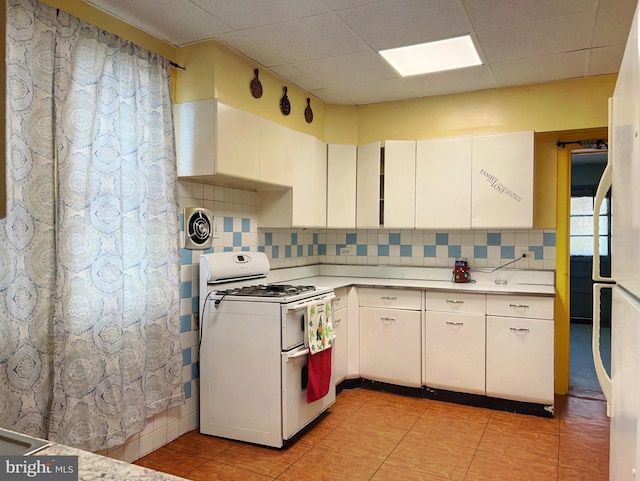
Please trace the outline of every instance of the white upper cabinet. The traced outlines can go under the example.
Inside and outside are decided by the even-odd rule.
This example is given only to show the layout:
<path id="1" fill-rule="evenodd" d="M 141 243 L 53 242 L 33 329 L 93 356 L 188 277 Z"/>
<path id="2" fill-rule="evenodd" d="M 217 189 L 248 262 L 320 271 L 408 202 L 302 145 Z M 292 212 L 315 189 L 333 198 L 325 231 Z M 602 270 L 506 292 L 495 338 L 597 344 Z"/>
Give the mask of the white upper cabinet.
<path id="1" fill-rule="evenodd" d="M 227 176 L 240 179 L 259 180 L 259 163 L 260 147 L 259 143 L 260 117 L 213 100 L 203 100 L 178 104 L 174 105 L 178 175 L 182 177 L 196 177 L 203 181 L 211 181 L 206 176 Z"/>
<path id="2" fill-rule="evenodd" d="M 472 190 L 472 228 L 531 228 L 533 224 L 533 179 L 534 157 L 534 136 L 532 131 L 473 136 L 471 180 Z"/>
<path id="3" fill-rule="evenodd" d="M 384 213 L 383 224 L 385 228 L 413 228 L 415 224 L 415 184 L 416 162 L 416 141 L 393 141 L 385 141 L 384 160 Z"/>
<path id="4" fill-rule="evenodd" d="M 327 228 L 356 228 L 356 165 L 357 147 L 353 145 L 329 144 L 327 152 Z"/>
<path id="5" fill-rule="evenodd" d="M 294 136 L 294 158 L 292 200 L 292 227 L 326 227 L 326 214 L 327 152 L 327 144 L 310 135 L 295 131 Z"/>
<path id="6" fill-rule="evenodd" d="M 416 166 L 415 189 L 416 193 L 415 216 L 415 227 L 427 229 L 471 229 L 471 175 L 472 137 L 459 137 L 457 138 L 440 138 L 421 140 L 416 143 Z"/>
<path id="7" fill-rule="evenodd" d="M 283 186 L 292 186 L 293 180 L 293 134 L 291 129 L 271 121 L 260 118 L 260 146 L 259 177 L 261 182 Z"/>
<path id="8" fill-rule="evenodd" d="M 375 229 L 380 228 L 380 177 L 381 173 L 380 168 L 380 141 L 357 146 L 356 201 L 356 228 Z"/>

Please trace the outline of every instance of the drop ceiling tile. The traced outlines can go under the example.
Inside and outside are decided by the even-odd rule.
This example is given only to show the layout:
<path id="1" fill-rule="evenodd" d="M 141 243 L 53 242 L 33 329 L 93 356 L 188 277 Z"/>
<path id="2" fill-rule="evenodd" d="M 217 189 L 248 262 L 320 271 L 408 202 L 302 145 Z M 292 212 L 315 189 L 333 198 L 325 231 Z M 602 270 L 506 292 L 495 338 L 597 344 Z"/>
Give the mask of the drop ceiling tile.
<path id="1" fill-rule="evenodd" d="M 465 13 L 458 1 L 444 0 L 390 0 L 338 12 L 339 16 L 369 45 L 376 50 L 385 49 L 417 44 L 440 39 L 458 36 L 469 33 L 471 28 Z"/>
<path id="2" fill-rule="evenodd" d="M 325 87 L 331 87 L 362 82 L 367 82 L 400 77 L 387 63 L 380 55 L 374 52 L 363 52 L 354 54 L 294 64 L 295 67 L 307 76 L 313 78 Z M 353 67 L 357 64 L 357 68 Z"/>
<path id="3" fill-rule="evenodd" d="M 326 89 L 333 94 L 348 99 L 351 104 L 356 105 L 361 105 L 384 102 L 397 101 L 420 97 L 420 95 L 409 85 L 402 79 L 398 78 L 364 83 L 359 84 L 347 85 Z"/>
<path id="4" fill-rule="evenodd" d="M 154 0 L 152 9 L 146 2 L 124 0 L 87 0 L 87 2 L 136 27 L 158 38 L 178 46 L 211 38 L 219 34 L 232 30 L 218 19 L 205 12 L 197 6 L 189 2 L 181 4 L 179 11 L 175 11 L 175 0 Z M 184 29 L 184 25 L 189 25 L 188 29 Z"/>
<path id="5" fill-rule="evenodd" d="M 598 9 L 592 44 L 593 47 L 599 47 L 620 44 L 625 44 L 629 33 L 633 17 L 634 10 L 634 6 L 622 6 L 618 8 L 604 9 Z"/>
<path id="6" fill-rule="evenodd" d="M 269 51 L 277 51 L 279 56 L 288 63 L 294 63 L 340 55 L 349 54 L 368 50 L 367 45 L 361 40 L 342 22 L 333 14 L 327 14 L 276 25 L 271 25 L 242 31 L 243 34 L 257 44 Z"/>
<path id="7" fill-rule="evenodd" d="M 239 52 L 257 63 L 266 67 L 272 67 L 285 64 L 285 62 L 275 55 L 256 44 L 238 32 L 231 32 L 217 36 L 216 39 L 231 48 Z"/>
<path id="8" fill-rule="evenodd" d="M 542 56 L 571 51 L 586 49 L 590 47 L 591 37 L 592 13 L 562 17 L 482 32 L 478 34 L 479 43 L 489 63 L 501 62 L 512 60 Z"/>
<path id="9" fill-rule="evenodd" d="M 333 11 L 343 10 L 355 7 L 377 3 L 381 0 L 323 0 L 326 5 Z"/>
<path id="10" fill-rule="evenodd" d="M 595 48 L 590 50 L 589 62 L 587 75 L 602 75 L 618 72 L 622 61 L 625 45 L 614 45 L 616 46 Z"/>
<path id="11" fill-rule="evenodd" d="M 271 68 L 271 69 L 275 74 L 292 83 L 303 90 L 311 92 L 311 91 L 323 88 L 324 86 L 323 82 L 311 76 L 305 74 L 293 66 L 291 65 L 282 65 Z"/>
<path id="12" fill-rule="evenodd" d="M 497 88 L 497 84 L 489 67 L 485 66 L 472 67 L 406 78 L 407 83 L 410 85 L 423 97 L 433 96 Z"/>
<path id="13" fill-rule="evenodd" d="M 329 12 L 327 8 L 321 1 L 313 0 L 296 0 L 292 1 L 274 0 L 189 0 L 193 3 L 199 5 L 202 9 L 219 18 L 224 19 L 225 23 L 237 30 L 279 23 L 316 15 Z"/>
<path id="14" fill-rule="evenodd" d="M 635 9 L 637 1 L 635 0 L 599 0 L 598 7 L 599 9 L 603 9 L 617 7 L 627 7 L 633 9 Z"/>
<path id="15" fill-rule="evenodd" d="M 342 97 L 328 89 L 322 89 L 318 90 L 315 90 L 310 93 L 318 98 L 323 101 L 330 104 L 347 105 L 353 105 L 353 103 L 346 98 Z"/>
<path id="16" fill-rule="evenodd" d="M 465 8 L 475 31 L 478 32 L 538 21 L 548 19 L 553 17 L 592 12 L 596 0 L 512 0 L 507 2 L 494 0 L 462 0 Z"/>
<path id="17" fill-rule="evenodd" d="M 491 66 L 494 75 L 500 87 L 505 87 L 555 81 L 560 79 L 575 78 L 584 76 L 586 65 L 586 51 L 579 51 L 513 61 L 498 63 Z"/>

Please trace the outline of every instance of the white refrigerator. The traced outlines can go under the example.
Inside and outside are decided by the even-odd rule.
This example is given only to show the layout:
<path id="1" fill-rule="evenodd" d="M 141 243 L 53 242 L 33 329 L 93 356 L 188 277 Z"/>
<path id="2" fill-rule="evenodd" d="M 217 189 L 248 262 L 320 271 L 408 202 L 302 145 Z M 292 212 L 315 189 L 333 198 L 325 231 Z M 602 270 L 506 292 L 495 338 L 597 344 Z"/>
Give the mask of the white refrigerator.
<path id="1" fill-rule="evenodd" d="M 593 264 L 594 292 L 594 306 L 593 353 L 597 376 L 607 401 L 607 408 L 610 419 L 610 481 L 640 480 L 640 446 L 639 431 L 640 397 L 640 160 L 640 60 L 638 7 L 636 9 L 614 93 L 609 105 L 609 160 L 597 191 L 594 213 L 600 212 L 600 205 L 607 192 L 611 187 L 612 244 L 611 249 L 611 278 L 603 278 L 599 273 L 598 216 L 594 214 L 594 260 Z M 600 292 L 604 288 L 612 289 L 611 346 L 611 378 L 607 375 L 600 356 L 599 341 Z"/>

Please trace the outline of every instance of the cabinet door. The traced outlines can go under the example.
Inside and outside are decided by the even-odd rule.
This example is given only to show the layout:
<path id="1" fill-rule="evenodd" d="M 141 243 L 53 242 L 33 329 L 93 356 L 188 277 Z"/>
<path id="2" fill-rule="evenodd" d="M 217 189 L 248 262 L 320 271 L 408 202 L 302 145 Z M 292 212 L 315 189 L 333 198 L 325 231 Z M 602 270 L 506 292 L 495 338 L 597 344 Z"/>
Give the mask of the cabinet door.
<path id="1" fill-rule="evenodd" d="M 347 370 L 348 336 L 348 309 L 342 308 L 333 312 L 333 322 L 336 335 L 333 346 L 334 352 L 334 376 L 336 384 L 342 381 L 346 378 Z"/>
<path id="2" fill-rule="evenodd" d="M 356 145 L 347 145 L 329 144 L 327 152 L 327 228 L 355 228 L 356 222 Z"/>
<path id="3" fill-rule="evenodd" d="M 255 115 L 218 102 L 217 106 L 216 129 L 216 149 L 215 156 L 216 174 L 222 174 L 238 178 L 254 180 L 259 180 L 260 174 L 259 160 L 260 154 L 260 118 Z"/>
<path id="4" fill-rule="evenodd" d="M 532 131 L 477 136 L 473 136 L 472 163 L 472 228 L 531 228 L 533 224 L 533 185 L 534 139 Z"/>
<path id="5" fill-rule="evenodd" d="M 380 187 L 380 141 L 367 144 L 359 145 L 357 149 L 356 198 L 356 228 L 365 228 L 376 229 L 380 227 L 380 198 L 381 194 Z"/>
<path id="6" fill-rule="evenodd" d="M 216 143 L 215 139 L 216 113 L 217 104 L 213 99 L 199 101 L 174 104 L 174 113 L 176 156 L 178 176 L 183 177 L 213 175 L 215 171 L 215 155 Z"/>
<path id="7" fill-rule="evenodd" d="M 385 228 L 413 228 L 415 224 L 415 169 L 416 141 L 386 141 L 384 157 L 384 217 L 383 222 Z"/>
<path id="8" fill-rule="evenodd" d="M 430 139 L 418 141 L 416 147 L 416 166 L 415 189 L 416 193 L 415 222 L 415 228 L 436 229 L 440 228 L 459 229 L 469 229 L 471 225 L 471 159 L 472 141 L 471 137 Z"/>
<path id="9" fill-rule="evenodd" d="M 312 136 L 298 132 L 293 132 L 294 142 L 294 173 L 292 193 L 292 227 L 326 227 L 326 144 Z"/>
<path id="10" fill-rule="evenodd" d="M 284 126 L 265 119 L 260 119 L 260 155 L 259 159 L 260 173 L 260 181 L 287 187 L 291 187 L 293 182 L 293 166 L 292 131 Z"/>
<path id="11" fill-rule="evenodd" d="M 425 378 L 427 386 L 461 392 L 480 394 L 485 395 L 485 314 L 469 314 L 426 311 L 426 367 Z"/>
<path id="12" fill-rule="evenodd" d="M 421 311 L 409 311 L 360 307 L 360 373 L 363 378 L 405 386 L 421 387 Z"/>
<path id="13" fill-rule="evenodd" d="M 554 322 L 549 320 L 487 316 L 486 375 L 486 394 L 493 397 L 546 404 L 554 404 Z"/>

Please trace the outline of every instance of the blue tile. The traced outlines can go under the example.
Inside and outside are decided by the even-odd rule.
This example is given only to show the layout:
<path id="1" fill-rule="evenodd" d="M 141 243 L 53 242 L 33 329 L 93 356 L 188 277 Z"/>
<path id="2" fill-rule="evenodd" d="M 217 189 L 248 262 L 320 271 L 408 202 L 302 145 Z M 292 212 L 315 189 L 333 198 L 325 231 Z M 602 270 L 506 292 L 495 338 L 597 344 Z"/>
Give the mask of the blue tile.
<path id="1" fill-rule="evenodd" d="M 448 237 L 448 233 L 436 233 L 436 245 L 448 245 L 449 242 Z"/>
<path id="2" fill-rule="evenodd" d="M 318 244 L 318 235 L 319 234 L 315 233 L 313 235 L 313 244 L 316 245 Z"/>
<path id="3" fill-rule="evenodd" d="M 487 246 L 483 245 L 477 245 L 475 246 L 474 247 L 474 258 L 482 259 L 486 259 L 488 254 L 488 251 Z"/>
<path id="4" fill-rule="evenodd" d="M 378 247 L 378 256 L 389 256 L 389 245 L 383 244 L 379 244 Z"/>
<path id="5" fill-rule="evenodd" d="M 297 245 L 296 248 L 296 253 L 297 257 L 302 257 L 303 255 L 303 245 Z"/>
<path id="6" fill-rule="evenodd" d="M 250 232 L 250 219 L 248 218 L 242 218 L 241 222 L 241 226 L 242 232 Z"/>
<path id="7" fill-rule="evenodd" d="M 540 260 L 544 259 L 543 246 L 529 246 L 528 249 L 529 250 L 534 252 L 535 259 L 531 259 L 534 260 Z"/>
<path id="8" fill-rule="evenodd" d="M 424 257 L 436 257 L 436 246 L 434 245 L 424 245 Z"/>
<path id="9" fill-rule="evenodd" d="M 291 245 L 286 245 L 285 248 L 285 258 L 291 258 L 292 256 L 292 252 Z"/>
<path id="10" fill-rule="evenodd" d="M 190 381 L 184 383 L 185 398 L 188 399 L 192 397 L 191 387 L 191 383 Z"/>
<path id="11" fill-rule="evenodd" d="M 448 248 L 448 257 L 451 258 L 460 258 L 461 256 L 461 246 L 459 245 L 449 245 Z"/>
<path id="12" fill-rule="evenodd" d="M 272 246 L 272 258 L 275 259 L 279 258 L 279 246 Z"/>
<path id="13" fill-rule="evenodd" d="M 180 299 L 186 299 L 192 297 L 192 282 L 190 281 L 184 281 L 180 283 Z"/>
<path id="14" fill-rule="evenodd" d="M 357 243 L 357 235 L 354 233 L 347 233 L 346 236 L 346 244 L 351 245 L 353 245 Z"/>
<path id="15" fill-rule="evenodd" d="M 233 218 L 231 217 L 224 217 L 223 220 L 223 231 L 226 232 L 233 232 Z"/>
<path id="16" fill-rule="evenodd" d="M 392 245 L 400 245 L 400 233 L 389 233 L 389 244 Z"/>
<path id="17" fill-rule="evenodd" d="M 233 250 L 233 246 L 224 246 L 223 248 L 223 252 L 232 252 Z"/>
<path id="18" fill-rule="evenodd" d="M 400 256 L 403 257 L 411 257 L 412 255 L 412 246 L 410 245 L 400 245 Z"/>
<path id="19" fill-rule="evenodd" d="M 491 246 L 500 246 L 501 244 L 501 233 L 488 233 L 487 236 L 487 244 Z"/>
<path id="20" fill-rule="evenodd" d="M 199 377 L 199 363 L 197 362 L 191 364 L 192 378 L 192 380 L 200 378 Z"/>
<path id="21" fill-rule="evenodd" d="M 272 233 L 268 232 L 269 233 L 265 233 L 265 245 L 267 246 L 271 246 L 272 244 Z"/>
<path id="22" fill-rule="evenodd" d="M 293 245 L 297 245 L 298 243 L 298 234 L 296 233 L 292 233 L 291 236 L 291 244 Z"/>
<path id="23" fill-rule="evenodd" d="M 513 246 L 501 246 L 501 258 L 504 259 L 515 259 L 515 247 Z"/>
<path id="24" fill-rule="evenodd" d="M 543 233 L 543 245 L 546 246 L 556 246 L 556 233 L 552 232 L 548 233 Z"/>
<path id="25" fill-rule="evenodd" d="M 202 252 L 205 254 L 210 254 L 214 252 L 213 249 L 213 247 L 210 247 L 206 249 Z"/>
<path id="26" fill-rule="evenodd" d="M 180 333 L 192 331 L 191 330 L 192 324 L 191 316 L 192 315 L 189 314 L 180 316 Z"/>
<path id="27" fill-rule="evenodd" d="M 191 348 L 185 348 L 187 349 L 182 349 L 183 362 L 183 366 L 190 364 L 191 364 Z"/>
<path id="28" fill-rule="evenodd" d="M 318 255 L 326 255 L 326 244 L 319 244 L 318 247 Z"/>
<path id="29" fill-rule="evenodd" d="M 307 255 L 309 256 L 313 256 L 313 251 L 314 245 L 310 244 L 307 247 Z"/>
<path id="30" fill-rule="evenodd" d="M 248 252 L 251 250 L 249 246 L 242 246 L 241 249 L 241 251 Z"/>
<path id="31" fill-rule="evenodd" d="M 192 250 L 182 248 L 181 250 L 180 257 L 180 264 L 183 265 L 188 265 L 192 264 Z"/>
<path id="32" fill-rule="evenodd" d="M 356 254 L 359 256 L 367 256 L 368 248 L 368 246 L 364 244 L 358 244 L 356 250 Z"/>
<path id="33" fill-rule="evenodd" d="M 264 253 L 266 251 L 265 246 L 258 246 L 258 252 L 262 252 Z"/>
<path id="34" fill-rule="evenodd" d="M 238 247 L 242 246 L 242 233 L 240 232 L 233 232 L 233 245 L 234 247 Z"/>
<path id="35" fill-rule="evenodd" d="M 196 313 L 199 312 L 199 296 L 193 296 L 191 300 L 192 307 L 191 308 L 192 313 Z"/>

